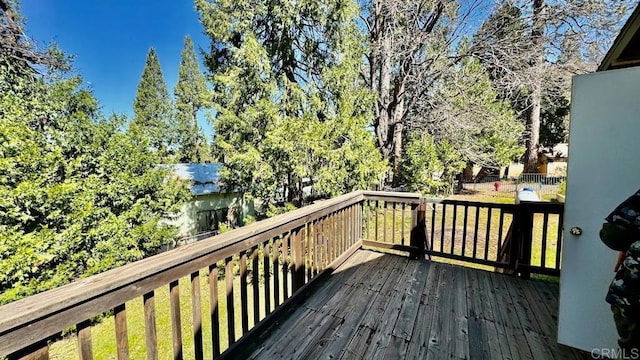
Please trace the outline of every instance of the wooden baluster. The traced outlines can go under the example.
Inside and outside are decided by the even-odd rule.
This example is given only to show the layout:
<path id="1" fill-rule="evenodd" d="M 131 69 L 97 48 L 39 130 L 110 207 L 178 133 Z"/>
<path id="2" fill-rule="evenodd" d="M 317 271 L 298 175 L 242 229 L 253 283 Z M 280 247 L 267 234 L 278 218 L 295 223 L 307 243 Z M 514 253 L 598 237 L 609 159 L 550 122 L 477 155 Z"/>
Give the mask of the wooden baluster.
<path id="1" fill-rule="evenodd" d="M 216 263 L 209 266 L 209 278 L 210 312 L 210 316 L 212 327 L 212 350 L 214 359 L 220 354 L 220 339 L 219 316 L 218 274 L 218 268 Z"/>
<path id="2" fill-rule="evenodd" d="M 375 220 L 375 239 L 372 240 L 376 241 L 380 241 L 379 232 L 378 222 L 379 214 L 379 202 L 377 199 L 375 202 L 375 214 L 374 212 Z"/>
<path id="3" fill-rule="evenodd" d="M 383 204 L 383 242 L 387 243 L 387 205 L 388 205 L 386 201 L 384 201 Z"/>
<path id="4" fill-rule="evenodd" d="M 341 234 L 339 234 L 343 236 L 337 236 L 338 242 L 337 240 L 336 245 L 334 248 L 334 253 L 332 259 L 337 259 L 344 250 L 344 246 L 348 243 L 349 239 L 348 236 Z M 333 224 L 332 230 L 334 237 L 341 232 L 339 231 L 341 222 L 340 219 L 334 216 L 332 220 Z M 348 208 L 347 210 L 343 211 L 342 217 L 343 217 L 342 223 L 344 224 L 346 212 L 348 212 Z"/>
<path id="5" fill-rule="evenodd" d="M 502 248 L 502 240 L 504 225 L 504 210 L 502 207 L 500 210 L 499 226 L 498 233 L 498 244 L 496 256 L 496 261 L 500 261 L 499 257 L 498 256 L 499 253 Z"/>
<path id="6" fill-rule="evenodd" d="M 280 304 L 280 282 L 279 275 L 280 271 L 279 262 L 279 242 L 276 238 L 273 241 L 273 275 L 274 283 L 273 287 L 274 299 L 274 309 Z"/>
<path id="7" fill-rule="evenodd" d="M 306 270 L 306 282 L 309 282 L 312 278 L 312 248 L 313 244 L 312 223 L 307 223 L 305 226 L 303 235 L 304 239 L 304 254 Z"/>
<path id="8" fill-rule="evenodd" d="M 362 240 L 364 233 L 364 228 L 363 230 L 364 222 L 364 218 L 363 220 L 364 212 L 364 201 L 358 205 L 358 232 L 356 238 L 353 240 L 357 241 Z M 352 246 L 354 244 L 349 244 L 349 246 L 345 247 L 345 251 L 346 250 Z"/>
<path id="9" fill-rule="evenodd" d="M 246 334 L 248 331 L 248 300 L 247 277 L 247 254 L 245 250 L 240 253 L 240 264 L 239 268 L 240 276 L 240 287 L 241 309 L 241 317 L 242 335 Z"/>
<path id="10" fill-rule="evenodd" d="M 437 205 L 436 203 L 432 203 L 431 216 L 431 228 L 429 242 L 429 250 L 434 251 L 435 239 L 435 234 L 436 214 L 436 209 Z"/>
<path id="11" fill-rule="evenodd" d="M 343 215 L 342 211 L 331 214 L 326 217 L 324 231 L 325 229 L 325 233 L 327 256 L 327 260 L 325 266 L 332 261 L 334 254 L 335 242 L 340 240 L 338 239 L 344 236 L 341 234 L 339 235 L 335 233 L 334 228 L 335 225 L 334 218 L 342 217 Z"/>
<path id="12" fill-rule="evenodd" d="M 392 204 L 392 240 L 391 240 L 393 244 L 396 244 L 396 210 L 397 204 L 398 203 L 394 202 Z"/>
<path id="13" fill-rule="evenodd" d="M 370 200 L 366 200 L 365 214 L 366 228 L 366 238 L 367 240 L 371 240 L 370 233 L 370 226 L 371 208 L 371 204 Z"/>
<path id="14" fill-rule="evenodd" d="M 193 323 L 192 324 L 194 344 L 194 353 L 195 359 L 201 360 L 204 358 L 203 349 L 202 320 L 201 305 L 200 286 L 199 271 L 191 273 L 191 292 L 192 314 Z"/>
<path id="15" fill-rule="evenodd" d="M 474 232 L 473 253 L 473 258 L 475 259 L 477 255 L 477 247 L 478 237 L 479 223 L 480 207 L 476 205 L 476 209 L 474 223 L 475 221 L 474 228 Z"/>
<path id="16" fill-rule="evenodd" d="M 350 228 L 351 223 L 350 218 L 350 208 L 346 208 L 341 211 L 342 215 L 341 220 L 342 229 L 340 238 L 342 242 L 346 243 L 350 241 L 351 233 L 351 226 Z M 337 249 L 336 249 L 334 258 L 332 256 L 332 260 L 338 257 L 341 252 Z"/>
<path id="17" fill-rule="evenodd" d="M 254 327 L 260 320 L 260 311 L 259 290 L 260 292 L 259 285 L 259 249 L 257 245 L 252 248 L 252 254 L 251 258 L 252 262 L 252 276 L 253 298 L 253 321 Z"/>
<path id="18" fill-rule="evenodd" d="M 444 203 L 443 202 L 442 207 L 441 223 L 440 236 L 440 251 L 444 253 L 445 252 L 444 247 L 444 241 L 446 226 L 446 204 Z"/>
<path id="19" fill-rule="evenodd" d="M 353 244 L 357 240 L 356 231 L 356 223 L 357 225 L 356 215 L 357 205 L 353 205 L 349 207 L 349 213 L 350 225 L 349 227 L 350 231 L 350 235 L 348 239 L 344 243 L 344 247 L 343 245 L 342 250 L 340 253 L 340 255 L 345 251 L 346 251 L 349 246 L 346 245 L 349 244 Z"/>
<path id="20" fill-rule="evenodd" d="M 318 263 L 317 273 L 321 272 L 325 266 L 324 256 L 325 256 L 326 245 L 324 237 L 324 222 L 322 218 L 318 223 L 318 240 L 317 249 Z"/>
<path id="21" fill-rule="evenodd" d="M 284 302 L 289 296 L 289 251 L 289 247 L 290 233 L 283 236 L 281 243 L 281 250 L 283 262 L 282 265 L 282 272 L 283 294 L 282 301 Z"/>
<path id="22" fill-rule="evenodd" d="M 310 280 L 312 279 L 314 274 L 313 271 L 315 265 L 314 261 L 315 247 L 315 224 L 316 223 L 312 222 L 307 225 L 307 229 L 306 233 L 307 239 L 306 238 L 307 246 L 306 256 L 307 258 L 307 279 Z"/>
<path id="23" fill-rule="evenodd" d="M 158 360 L 157 343 L 156 318 L 155 311 L 155 299 L 154 292 L 153 290 L 143 295 L 143 300 L 145 324 L 145 339 L 147 360 Z"/>
<path id="24" fill-rule="evenodd" d="M 488 260 L 488 252 L 490 245 L 490 234 L 492 215 L 492 208 L 488 206 L 487 210 L 487 214 L 486 235 L 485 241 L 484 256 L 484 260 Z"/>
<path id="25" fill-rule="evenodd" d="M 172 332 L 173 354 L 173 359 L 182 359 L 183 357 L 181 326 L 180 300 L 179 297 L 179 281 L 175 280 L 169 284 L 170 294 L 170 308 L 171 318 Z"/>
<path id="26" fill-rule="evenodd" d="M 321 239 L 320 228 L 320 223 L 318 219 L 314 224 L 314 235 L 313 244 L 314 250 L 313 254 L 314 270 L 313 272 L 315 277 L 319 273 L 320 269 L 320 243 Z"/>
<path id="27" fill-rule="evenodd" d="M 542 268 L 546 268 L 546 256 L 547 240 L 547 236 L 549 221 L 549 213 L 545 211 L 543 217 L 542 238 L 541 260 L 541 266 Z"/>
<path id="28" fill-rule="evenodd" d="M 327 255 L 325 265 L 326 269 L 333 259 L 333 255 L 335 251 L 336 239 L 339 237 L 346 237 L 346 233 L 343 231 L 339 236 L 333 232 L 335 231 L 331 225 L 334 216 L 337 222 L 339 213 L 341 218 L 344 222 L 344 210 L 341 211 L 327 216 L 324 229 L 326 245 Z"/>
<path id="29" fill-rule="evenodd" d="M 401 208 L 401 244 L 403 245 L 407 244 L 405 242 L 405 235 L 406 237 L 405 230 L 405 223 L 406 203 L 402 203 Z"/>
<path id="30" fill-rule="evenodd" d="M 93 359 L 92 351 L 91 328 L 91 320 L 85 320 L 76 325 L 77 332 L 78 346 L 78 354 L 80 360 L 89 360 Z"/>
<path id="31" fill-rule="evenodd" d="M 292 250 L 293 266 L 294 272 L 292 280 L 293 292 L 294 292 L 301 288 L 304 284 L 305 267 L 304 256 L 304 247 L 303 236 L 305 228 L 303 227 L 300 229 L 296 229 L 293 233 L 291 246 Z"/>
<path id="32" fill-rule="evenodd" d="M 128 339 L 127 328 L 126 311 L 126 307 L 124 303 L 114 308 L 115 326 L 116 337 L 117 351 L 117 355 L 119 360 L 129 360 Z"/>
<path id="33" fill-rule="evenodd" d="M 455 241 L 457 222 L 457 205 L 453 203 L 453 210 L 452 229 L 451 240 L 450 249 L 450 253 L 454 255 L 455 249 Z"/>
<path id="34" fill-rule="evenodd" d="M 263 264 L 264 284 L 265 282 L 264 289 L 265 311 L 265 316 L 271 314 L 271 285 L 270 262 L 270 250 L 269 241 L 263 243 Z"/>
<path id="35" fill-rule="evenodd" d="M 461 255 L 465 256 L 466 245 L 466 241 L 468 229 L 468 204 L 464 205 L 463 226 L 462 246 Z"/>
<path id="36" fill-rule="evenodd" d="M 234 293 L 234 289 L 233 258 L 229 257 L 225 259 L 225 279 L 226 297 L 227 319 L 228 341 L 228 347 L 235 343 L 235 314 Z"/>

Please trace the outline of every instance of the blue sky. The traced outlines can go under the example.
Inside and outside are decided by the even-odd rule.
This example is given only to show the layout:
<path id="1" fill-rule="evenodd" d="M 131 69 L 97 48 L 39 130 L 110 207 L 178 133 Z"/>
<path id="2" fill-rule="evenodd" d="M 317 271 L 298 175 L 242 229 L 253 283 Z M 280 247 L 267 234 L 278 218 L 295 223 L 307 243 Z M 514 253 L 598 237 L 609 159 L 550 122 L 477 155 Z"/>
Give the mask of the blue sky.
<path id="1" fill-rule="evenodd" d="M 76 55 L 75 68 L 83 77 L 100 101 L 105 114 L 116 112 L 132 115 L 132 106 L 138 83 L 143 70 L 147 52 L 152 46 L 156 49 L 170 95 L 177 81 L 181 52 L 185 36 L 190 35 L 196 47 L 208 48 L 208 41 L 198 20 L 198 15 L 191 0 L 112 0 L 108 1 L 66 0 L 21 0 L 21 14 L 27 18 L 26 32 L 41 44 L 56 42 L 65 52 Z M 201 125 L 209 137 L 211 133 L 210 125 L 202 118 Z"/>

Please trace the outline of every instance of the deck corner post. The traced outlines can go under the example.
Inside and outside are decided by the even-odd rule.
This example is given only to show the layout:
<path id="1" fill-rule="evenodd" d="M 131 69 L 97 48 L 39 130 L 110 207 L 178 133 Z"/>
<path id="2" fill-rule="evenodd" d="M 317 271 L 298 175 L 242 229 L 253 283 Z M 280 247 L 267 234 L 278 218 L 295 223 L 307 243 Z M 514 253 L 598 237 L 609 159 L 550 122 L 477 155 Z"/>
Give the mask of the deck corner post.
<path id="1" fill-rule="evenodd" d="M 416 220 L 413 224 L 411 231 L 410 238 L 410 245 L 418 249 L 410 254 L 411 259 L 423 259 L 425 255 L 426 243 L 426 203 L 422 202 L 415 208 L 416 214 Z"/>
<path id="2" fill-rule="evenodd" d="M 517 237 L 519 251 L 518 251 L 516 272 L 522 279 L 530 279 L 531 270 L 530 270 L 532 250 L 534 213 L 530 206 L 525 202 L 521 202 L 518 206 L 519 217 L 518 230 L 520 236 Z"/>

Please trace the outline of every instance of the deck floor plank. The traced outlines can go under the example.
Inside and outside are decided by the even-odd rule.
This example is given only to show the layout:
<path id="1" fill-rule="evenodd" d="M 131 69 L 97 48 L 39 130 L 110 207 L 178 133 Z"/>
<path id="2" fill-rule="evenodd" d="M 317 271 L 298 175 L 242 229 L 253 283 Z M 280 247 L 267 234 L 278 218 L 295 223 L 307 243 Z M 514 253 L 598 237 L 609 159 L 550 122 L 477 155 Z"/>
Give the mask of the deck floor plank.
<path id="1" fill-rule="evenodd" d="M 429 261 L 415 261 L 399 256 L 360 250 L 323 282 L 307 300 L 269 329 L 255 345 L 251 358 L 256 359 L 448 359 L 583 359 L 588 357 L 581 352 L 556 343 L 557 330 L 558 285 L 536 280 L 523 280 L 505 275 Z"/>

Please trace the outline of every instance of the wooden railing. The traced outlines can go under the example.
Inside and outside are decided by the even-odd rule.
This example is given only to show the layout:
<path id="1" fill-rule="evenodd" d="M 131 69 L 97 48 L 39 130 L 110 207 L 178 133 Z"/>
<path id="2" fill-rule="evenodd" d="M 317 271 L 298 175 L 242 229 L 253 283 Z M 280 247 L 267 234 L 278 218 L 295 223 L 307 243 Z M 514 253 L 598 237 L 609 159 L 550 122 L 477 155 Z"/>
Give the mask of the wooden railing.
<path id="1" fill-rule="evenodd" d="M 402 204 L 386 201 L 366 201 L 364 208 L 364 245 L 408 252 L 423 252 L 430 256 L 483 265 L 514 273 L 526 278 L 531 273 L 551 275 L 559 275 L 562 243 L 562 233 L 564 204 L 558 203 L 543 203 L 523 202 L 517 205 L 436 199 L 422 199 L 421 204 Z M 416 240 L 421 236 L 411 237 L 409 231 L 417 224 L 424 224 L 423 245 L 419 240 L 410 245 L 409 238 Z"/>
<path id="2" fill-rule="evenodd" d="M 435 256 L 479 264 L 503 269 L 508 272 L 514 272 L 526 278 L 532 273 L 552 275 L 559 275 L 562 243 L 563 204 L 542 202 L 522 202 L 518 205 L 512 204 L 487 203 L 450 200 L 425 199 L 427 206 L 426 222 L 427 236 L 427 254 Z"/>
<path id="3" fill-rule="evenodd" d="M 102 340 L 105 324 L 112 323 L 113 351 L 119 359 L 138 358 L 157 359 L 162 350 L 162 357 L 203 359 L 220 357 L 233 358 L 292 304 L 304 298 L 313 289 L 311 285 L 330 273 L 362 246 L 407 253 L 413 258 L 429 256 L 459 260 L 504 269 L 526 277 L 530 272 L 556 275 L 559 271 L 562 234 L 562 204 L 539 203 L 497 204 L 419 198 L 418 194 L 371 192 L 360 191 L 325 201 L 179 248 L 0 307 L 0 357 L 35 359 L 48 359 L 50 352 L 57 357 L 54 341 L 61 339 L 76 348 L 71 352 L 81 359 L 103 358 L 114 354 L 97 354 L 93 344 Z M 165 349 L 159 345 L 171 344 Z"/>
<path id="4" fill-rule="evenodd" d="M 130 264 L 39 294 L 0 307 L 0 357 L 35 359 L 48 359 L 54 340 L 75 340 L 73 352 L 80 359 L 100 358 L 107 355 L 95 353 L 94 345 L 102 336 L 92 336 L 92 330 L 107 323 L 106 319 L 113 319 L 114 351 L 119 359 L 137 358 L 158 359 L 160 351 L 169 351 L 173 359 L 232 357 L 246 341 L 270 325 L 289 305 L 299 301 L 317 280 L 330 273 L 362 245 L 363 231 L 371 231 L 370 224 L 364 225 L 364 215 L 370 216 L 372 203 L 401 208 L 402 218 L 400 245 L 410 240 L 412 232 L 417 234 L 419 195 L 359 191 L 328 200 Z M 406 245 L 415 250 L 424 242 L 413 237 L 413 243 Z M 391 238 L 395 239 L 395 225 L 387 224 L 392 230 Z M 159 344 L 171 344 L 170 349 L 161 350 Z M 101 315 L 103 320 L 99 325 L 93 325 Z M 132 345 L 132 339 L 145 339 Z M 133 350 L 143 347 L 143 353 Z M 414 251 L 413 257 L 422 255 Z"/>

